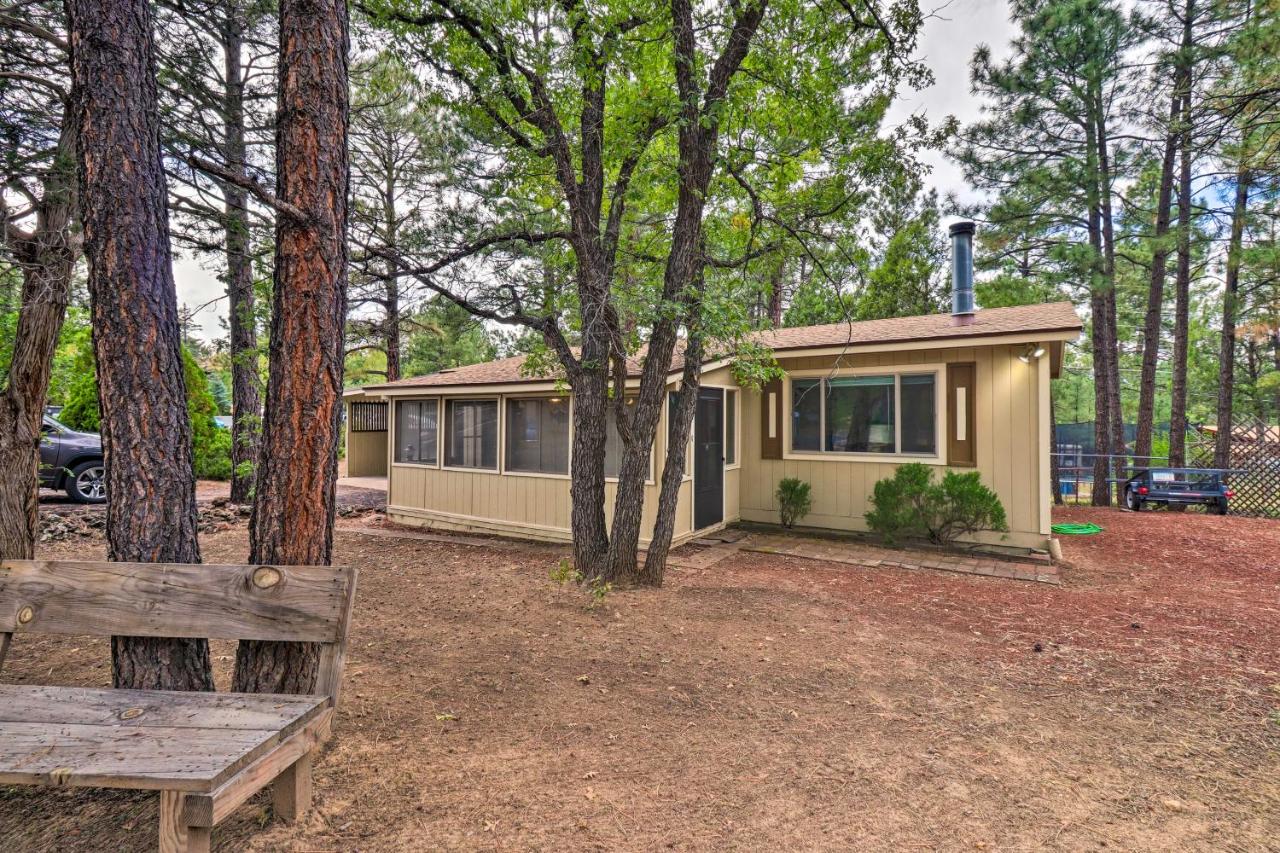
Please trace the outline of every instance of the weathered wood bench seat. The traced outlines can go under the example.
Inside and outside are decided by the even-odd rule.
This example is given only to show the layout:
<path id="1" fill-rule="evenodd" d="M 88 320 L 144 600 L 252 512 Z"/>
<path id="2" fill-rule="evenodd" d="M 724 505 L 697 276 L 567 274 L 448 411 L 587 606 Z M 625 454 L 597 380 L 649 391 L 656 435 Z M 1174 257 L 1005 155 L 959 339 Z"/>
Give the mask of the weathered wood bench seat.
<path id="1" fill-rule="evenodd" d="M 159 846 L 162 853 L 209 850 L 211 828 L 264 786 L 272 784 L 276 814 L 293 821 L 310 805 L 312 753 L 328 735 L 337 700 L 357 574 L 349 568 L 12 561 L 0 563 L 0 668 L 14 634 L 43 633 L 270 640 L 321 643 L 321 666 L 315 696 L 120 690 L 0 684 L 0 783 L 160 790 Z"/>

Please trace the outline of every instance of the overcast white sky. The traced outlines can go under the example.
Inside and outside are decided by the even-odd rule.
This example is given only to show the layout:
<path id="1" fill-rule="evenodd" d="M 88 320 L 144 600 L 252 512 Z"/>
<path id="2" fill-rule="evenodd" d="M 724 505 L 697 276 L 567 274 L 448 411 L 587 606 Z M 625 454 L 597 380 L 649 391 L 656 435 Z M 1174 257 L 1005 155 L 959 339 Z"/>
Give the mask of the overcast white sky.
<path id="1" fill-rule="evenodd" d="M 936 84 L 923 92 L 910 93 L 894 106 L 889 118 L 895 125 L 914 112 L 922 112 L 935 122 L 950 114 L 967 124 L 978 116 L 978 106 L 969 92 L 968 64 L 975 47 L 981 43 L 989 44 L 997 55 L 1003 54 L 1014 31 L 1009 21 L 1006 0 L 954 0 L 944 8 L 940 8 L 927 20 L 919 42 L 919 54 L 934 71 Z M 218 298 L 224 290 L 214 270 L 203 268 L 201 259 L 189 255 L 174 258 L 179 303 L 191 309 L 206 303 L 212 303 L 195 317 L 195 335 L 208 339 L 225 336 L 219 320 L 227 315 L 226 301 Z M 932 152 L 924 159 L 933 167 L 932 182 L 942 196 L 954 191 L 963 202 L 972 199 L 958 168 L 940 152 Z M 944 0 L 921 0 L 926 12 Z"/>

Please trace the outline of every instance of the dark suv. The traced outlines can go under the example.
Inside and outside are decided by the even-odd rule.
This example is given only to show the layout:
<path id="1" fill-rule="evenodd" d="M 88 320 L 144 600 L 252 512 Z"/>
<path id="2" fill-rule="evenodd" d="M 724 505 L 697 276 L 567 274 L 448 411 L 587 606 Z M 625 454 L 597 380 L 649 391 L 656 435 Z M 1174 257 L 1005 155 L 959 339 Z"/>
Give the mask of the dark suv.
<path id="1" fill-rule="evenodd" d="M 43 419 L 40 452 L 40 485 L 45 488 L 62 489 L 75 501 L 83 503 L 104 503 L 106 499 L 106 486 L 101 437 L 97 434 L 74 431 L 46 415 Z"/>

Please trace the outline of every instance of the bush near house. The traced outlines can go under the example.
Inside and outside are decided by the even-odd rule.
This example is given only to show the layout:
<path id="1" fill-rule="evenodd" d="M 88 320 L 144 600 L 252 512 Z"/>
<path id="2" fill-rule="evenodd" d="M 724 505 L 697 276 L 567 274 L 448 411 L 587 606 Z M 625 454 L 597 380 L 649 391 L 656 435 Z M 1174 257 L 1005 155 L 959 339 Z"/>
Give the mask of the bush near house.
<path id="1" fill-rule="evenodd" d="M 231 431 L 219 428 L 213 419 L 219 408 L 209 386 L 208 377 L 188 350 L 184 348 L 182 354 L 188 413 L 192 432 L 193 465 L 197 479 L 228 480 L 231 475 Z M 72 429 L 96 433 L 101 428 L 96 371 L 91 350 L 87 349 L 77 357 L 75 378 L 71 383 L 66 404 L 58 419 Z"/>
<path id="2" fill-rule="evenodd" d="M 1008 531 L 1005 510 L 994 492 L 982 484 L 978 472 L 959 473 L 948 470 L 938 484 L 934 482 L 931 467 L 920 463 L 909 463 L 899 466 L 894 476 L 876 482 L 872 496 L 873 510 L 866 515 L 868 526 L 891 544 L 905 538 L 926 538 L 935 544 L 950 545 L 959 537 L 982 531 Z"/>
<path id="3" fill-rule="evenodd" d="M 780 519 L 783 526 L 787 528 L 793 527 L 795 523 L 809 513 L 812 507 L 811 484 L 796 478 L 786 478 L 780 481 L 775 495 L 779 505 Z"/>

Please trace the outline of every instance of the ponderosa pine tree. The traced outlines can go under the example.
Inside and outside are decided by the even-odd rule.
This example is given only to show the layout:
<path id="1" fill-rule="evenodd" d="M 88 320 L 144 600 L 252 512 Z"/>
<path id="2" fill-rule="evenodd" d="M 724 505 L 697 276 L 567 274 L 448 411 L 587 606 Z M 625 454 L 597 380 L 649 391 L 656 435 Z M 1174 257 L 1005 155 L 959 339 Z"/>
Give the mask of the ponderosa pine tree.
<path id="1" fill-rule="evenodd" d="M 284 0 L 280 2 L 275 204 L 277 208 L 274 285 L 267 395 L 255 496 L 250 523 L 250 560 L 255 563 L 327 565 L 331 560 L 343 383 L 344 323 L 346 317 L 348 169 L 348 16 L 344 0 Z M 241 692 L 309 693 L 314 687 L 319 659 L 316 644 L 243 641 L 238 646 L 233 684 Z"/>
<path id="2" fill-rule="evenodd" d="M 190 428 L 185 395 L 176 295 L 170 255 L 167 192 L 161 157 L 150 8 L 146 0 L 67 0 L 72 74 L 78 132 L 79 183 L 102 419 L 101 424 L 108 492 L 106 533 L 109 559 L 116 562 L 200 562 Z M 112 637 L 114 686 L 141 689 L 212 690 L 213 682 L 206 639 Z"/>
<path id="3" fill-rule="evenodd" d="M 1140 34 L 1112 0 L 1017 0 L 1011 10 L 1020 31 L 1009 60 L 996 64 L 985 46 L 976 51 L 972 68 L 975 91 L 987 99 L 986 118 L 967 129 L 959 157 L 971 182 L 996 196 L 986 213 L 992 227 L 1023 245 L 1006 245 L 1005 251 L 1020 252 L 1025 248 L 1058 269 L 1056 274 L 1087 286 L 1090 309 L 1090 336 L 1094 370 L 1095 416 L 1094 504 L 1110 504 L 1110 454 L 1124 454 L 1116 314 L 1115 198 L 1121 147 L 1117 115 L 1125 87 L 1131 82 L 1125 59 Z"/>

